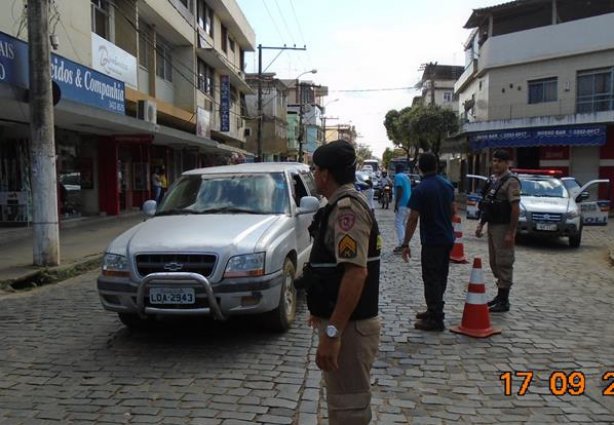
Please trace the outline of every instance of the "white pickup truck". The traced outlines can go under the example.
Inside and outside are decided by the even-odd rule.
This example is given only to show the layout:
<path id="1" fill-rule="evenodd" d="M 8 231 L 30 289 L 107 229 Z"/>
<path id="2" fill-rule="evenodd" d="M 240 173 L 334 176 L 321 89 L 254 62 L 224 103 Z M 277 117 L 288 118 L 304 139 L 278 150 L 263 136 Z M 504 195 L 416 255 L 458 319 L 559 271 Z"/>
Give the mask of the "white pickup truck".
<path id="1" fill-rule="evenodd" d="M 283 331 L 290 327 L 296 316 L 296 290 L 293 283 L 309 256 L 312 244 L 308 231 L 313 215 L 324 201 L 315 195 L 315 187 L 312 175 L 307 165 L 296 163 L 258 163 L 206 168 L 185 172 L 171 187 L 159 206 L 155 201 L 146 201 L 143 210 L 148 219 L 127 231 L 111 242 L 104 255 L 101 273 L 97 281 L 97 288 L 103 307 L 118 314 L 121 321 L 128 327 L 142 327 L 151 323 L 158 315 L 208 315 L 223 321 L 232 315 L 262 314 L 272 329 Z"/>

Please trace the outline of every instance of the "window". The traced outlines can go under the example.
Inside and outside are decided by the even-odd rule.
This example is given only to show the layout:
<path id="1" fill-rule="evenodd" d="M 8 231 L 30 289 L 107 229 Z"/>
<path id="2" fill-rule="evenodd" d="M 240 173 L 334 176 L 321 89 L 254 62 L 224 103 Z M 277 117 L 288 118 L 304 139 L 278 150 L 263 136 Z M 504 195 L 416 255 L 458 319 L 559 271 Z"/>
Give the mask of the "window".
<path id="1" fill-rule="evenodd" d="M 139 59 L 139 64 L 144 67 L 148 69 L 150 62 L 150 36 L 149 29 L 147 25 L 143 20 L 139 20 L 138 25 L 138 29 L 139 35 L 138 39 Z"/>
<path id="2" fill-rule="evenodd" d="M 579 72 L 577 78 L 577 113 L 586 113 L 602 111 L 614 110 L 614 68 Z"/>
<path id="3" fill-rule="evenodd" d="M 156 75 L 163 79 L 168 81 L 172 81 L 172 58 L 170 49 L 170 45 L 161 37 L 158 34 L 156 44 Z"/>
<path id="4" fill-rule="evenodd" d="M 200 91 L 213 97 L 214 92 L 213 81 L 214 69 L 207 64 L 203 60 L 198 60 L 198 87 Z"/>
<path id="5" fill-rule="evenodd" d="M 453 98 L 453 92 L 449 91 L 447 91 L 443 93 L 443 96 L 444 102 L 451 102 Z"/>
<path id="6" fill-rule="evenodd" d="M 188 10 L 191 10 L 191 4 L 190 0 L 179 0 L 182 5 Z"/>
<path id="7" fill-rule="evenodd" d="M 221 47 L 223 52 L 227 53 L 228 45 L 228 31 L 227 29 L 223 24 L 221 30 L 222 35 L 221 42 L 222 43 Z"/>
<path id="8" fill-rule="evenodd" d="M 207 4 L 204 0 L 199 0 L 197 10 L 197 22 L 200 27 L 205 30 L 206 33 L 213 37 L 213 11 Z"/>
<path id="9" fill-rule="evenodd" d="M 109 21 L 109 17 L 110 9 L 109 4 L 107 0 L 91 0 L 91 19 L 92 31 L 101 37 L 110 40 Z"/>
<path id="10" fill-rule="evenodd" d="M 230 49 L 234 54 L 235 51 L 235 41 L 231 38 L 229 36 L 228 41 L 228 45 Z"/>
<path id="11" fill-rule="evenodd" d="M 553 102 L 557 101 L 557 77 L 530 81 L 528 83 L 528 90 L 529 96 L 528 103 L 533 104 L 549 102 Z"/>

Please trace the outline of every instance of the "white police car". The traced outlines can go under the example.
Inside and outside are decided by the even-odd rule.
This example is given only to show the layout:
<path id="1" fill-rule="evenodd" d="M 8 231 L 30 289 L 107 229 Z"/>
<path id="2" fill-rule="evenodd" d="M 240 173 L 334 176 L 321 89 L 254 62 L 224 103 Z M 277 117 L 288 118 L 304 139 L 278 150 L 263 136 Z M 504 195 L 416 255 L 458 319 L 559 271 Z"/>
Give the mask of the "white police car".
<path id="1" fill-rule="evenodd" d="M 521 235 L 540 235 L 556 237 L 568 237 L 570 247 L 580 247 L 583 225 L 606 225 L 609 211 L 609 201 L 591 199 L 590 187 L 599 184 L 609 184 L 609 180 L 604 179 L 592 180 L 583 186 L 579 185 L 575 179 L 569 178 L 557 178 L 560 173 L 556 170 L 534 170 L 512 169 L 521 182 L 520 216 L 517 231 Z M 466 218 L 479 218 L 478 204 L 481 198 L 481 190 L 488 179 L 484 176 L 468 174 L 466 178 L 477 180 L 477 184 L 469 185 L 475 189 L 467 196 Z M 578 187 L 573 186 L 574 181 Z"/>

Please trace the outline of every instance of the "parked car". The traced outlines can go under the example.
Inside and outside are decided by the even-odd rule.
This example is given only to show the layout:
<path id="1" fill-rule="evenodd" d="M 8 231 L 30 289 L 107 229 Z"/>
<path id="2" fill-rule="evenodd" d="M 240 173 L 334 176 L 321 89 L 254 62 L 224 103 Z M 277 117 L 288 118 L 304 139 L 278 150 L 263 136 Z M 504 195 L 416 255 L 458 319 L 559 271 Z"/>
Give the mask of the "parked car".
<path id="1" fill-rule="evenodd" d="M 302 270 L 311 250 L 311 240 L 307 229 L 322 201 L 315 195 L 315 187 L 310 170 L 306 165 L 295 163 L 254 163 L 197 169 L 186 172 L 172 185 L 160 205 L 153 201 L 146 201 L 142 209 L 149 219 L 128 230 L 111 242 L 104 255 L 101 273 L 97 281 L 98 292 L 104 309 L 119 313 L 120 320 L 129 327 L 139 327 L 149 324 L 155 316 L 174 315 L 208 315 L 220 320 L 243 314 L 263 314 L 271 328 L 282 331 L 291 327 L 296 315 L 296 290 L 292 282 Z"/>
<path id="2" fill-rule="evenodd" d="M 560 178 L 555 177 L 546 170 L 529 170 L 515 169 L 516 176 L 520 179 L 521 187 L 520 216 L 517 231 L 518 235 L 536 235 L 556 237 L 568 237 L 570 246 L 576 248 L 580 246 L 584 225 L 592 225 L 584 220 L 582 211 L 593 204 L 588 198 L 588 188 L 593 185 L 603 183 L 609 183 L 608 180 L 594 180 L 576 190 L 570 192 L 565 186 Z M 480 180 L 480 184 L 467 186 L 478 188 L 468 195 L 466 213 L 468 218 L 479 218 L 478 204 L 481 199 L 481 191 L 488 178 L 484 176 L 468 174 L 467 178 Z M 607 223 L 607 212 L 604 212 L 605 218 Z"/>

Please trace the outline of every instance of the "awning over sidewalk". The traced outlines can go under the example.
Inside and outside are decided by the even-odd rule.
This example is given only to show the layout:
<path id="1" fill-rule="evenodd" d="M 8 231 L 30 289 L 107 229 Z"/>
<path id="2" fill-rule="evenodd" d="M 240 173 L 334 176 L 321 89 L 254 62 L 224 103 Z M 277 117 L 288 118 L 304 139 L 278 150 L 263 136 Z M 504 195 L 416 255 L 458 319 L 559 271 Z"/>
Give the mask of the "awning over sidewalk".
<path id="1" fill-rule="evenodd" d="M 581 127 L 539 128 L 535 129 L 517 129 L 497 131 L 475 134 L 469 136 L 469 143 L 472 150 L 476 151 L 485 148 L 498 148 L 548 146 L 597 146 L 604 145 L 606 141 L 606 126 L 583 126 Z"/>

